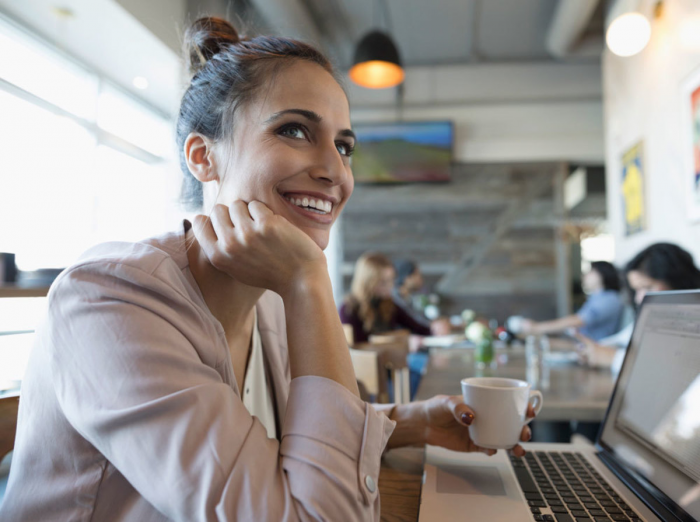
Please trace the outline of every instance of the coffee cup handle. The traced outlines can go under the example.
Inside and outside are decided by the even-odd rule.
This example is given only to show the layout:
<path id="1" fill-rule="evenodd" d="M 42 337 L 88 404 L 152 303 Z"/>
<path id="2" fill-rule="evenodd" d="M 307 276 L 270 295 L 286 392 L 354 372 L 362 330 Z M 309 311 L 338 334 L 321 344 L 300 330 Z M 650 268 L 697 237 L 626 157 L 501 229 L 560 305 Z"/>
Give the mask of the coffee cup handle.
<path id="1" fill-rule="evenodd" d="M 532 404 L 536 416 L 540 412 L 543 404 L 543 397 L 541 392 L 537 390 L 531 390 L 529 399 L 527 403 Z M 525 424 L 528 424 L 535 418 L 533 417 L 526 420 Z M 534 403 L 532 402 L 534 398 Z"/>

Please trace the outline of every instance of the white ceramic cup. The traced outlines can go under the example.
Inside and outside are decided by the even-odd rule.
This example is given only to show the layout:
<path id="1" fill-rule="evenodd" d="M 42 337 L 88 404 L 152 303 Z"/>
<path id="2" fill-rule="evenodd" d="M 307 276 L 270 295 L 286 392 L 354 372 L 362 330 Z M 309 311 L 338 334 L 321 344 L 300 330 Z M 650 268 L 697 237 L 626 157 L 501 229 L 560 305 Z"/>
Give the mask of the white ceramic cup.
<path id="1" fill-rule="evenodd" d="M 476 377 L 462 379 L 461 384 L 465 403 L 474 411 L 475 417 L 469 429 L 471 439 L 479 446 L 490 449 L 510 449 L 519 443 L 522 427 L 533 419 L 526 419 L 527 406 L 531 402 L 536 414 L 541 410 L 543 402 L 542 393 L 536 390 L 531 390 L 530 384 L 524 381 L 514 379 L 490 377 Z"/>

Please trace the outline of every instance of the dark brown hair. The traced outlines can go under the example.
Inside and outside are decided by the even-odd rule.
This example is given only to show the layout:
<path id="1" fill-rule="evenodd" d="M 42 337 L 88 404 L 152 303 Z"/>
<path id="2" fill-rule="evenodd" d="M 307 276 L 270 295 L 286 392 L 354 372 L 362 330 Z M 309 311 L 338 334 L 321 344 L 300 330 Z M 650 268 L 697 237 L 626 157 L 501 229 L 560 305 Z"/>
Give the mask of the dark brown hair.
<path id="1" fill-rule="evenodd" d="M 177 124 L 176 137 L 180 158 L 180 164 L 184 177 L 181 198 L 186 207 L 193 209 L 200 208 L 203 201 L 202 184 L 191 174 L 187 165 L 184 149 L 185 140 L 190 133 L 196 132 L 214 141 L 231 135 L 236 109 L 251 100 L 281 67 L 296 60 L 303 60 L 318 64 L 335 77 L 332 65 L 324 55 L 313 47 L 297 40 L 268 36 L 260 36 L 249 39 L 239 37 L 235 28 L 224 19 L 211 17 L 197 19 L 186 31 L 184 41 L 185 55 L 192 79 L 182 99 Z"/>

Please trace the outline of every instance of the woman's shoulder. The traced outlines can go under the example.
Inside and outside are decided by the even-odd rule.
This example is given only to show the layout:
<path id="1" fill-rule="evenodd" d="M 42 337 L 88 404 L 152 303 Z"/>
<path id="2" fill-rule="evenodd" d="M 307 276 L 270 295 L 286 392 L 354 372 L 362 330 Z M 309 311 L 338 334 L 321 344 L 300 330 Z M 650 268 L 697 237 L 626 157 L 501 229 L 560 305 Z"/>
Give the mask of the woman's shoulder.
<path id="1" fill-rule="evenodd" d="M 106 242 L 92 247 L 82 254 L 75 263 L 64 270 L 52 285 L 52 293 L 58 288 L 64 290 L 76 286 L 104 287 L 105 291 L 118 285 L 129 284 L 137 294 L 139 289 L 152 290 L 156 287 L 189 286 L 182 271 L 187 265 L 187 258 L 183 243 L 182 249 L 176 246 L 177 238 L 173 233 L 136 242 Z"/>

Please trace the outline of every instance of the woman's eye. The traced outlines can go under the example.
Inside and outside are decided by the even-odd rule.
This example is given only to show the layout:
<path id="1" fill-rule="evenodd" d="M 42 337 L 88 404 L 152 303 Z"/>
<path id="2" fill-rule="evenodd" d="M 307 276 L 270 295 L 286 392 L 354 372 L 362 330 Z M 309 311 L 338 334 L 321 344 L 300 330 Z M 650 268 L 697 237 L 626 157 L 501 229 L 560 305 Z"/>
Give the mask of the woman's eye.
<path id="1" fill-rule="evenodd" d="M 336 147 L 338 151 L 341 155 L 347 156 L 351 156 L 354 150 L 353 146 L 345 142 L 337 142 Z"/>
<path id="2" fill-rule="evenodd" d="M 296 126 L 291 126 L 281 129 L 280 134 L 286 137 L 297 139 L 305 139 L 306 137 L 303 131 L 300 127 Z"/>

